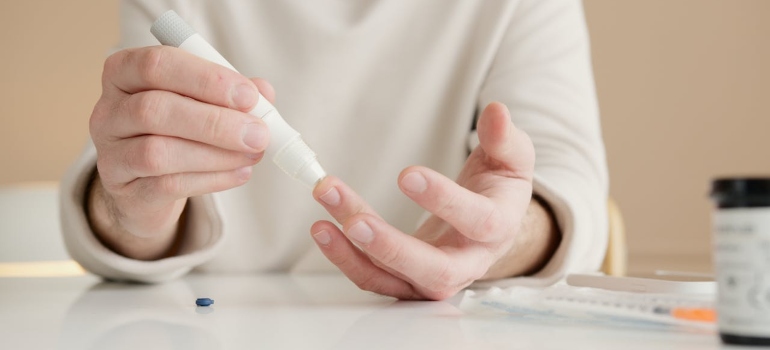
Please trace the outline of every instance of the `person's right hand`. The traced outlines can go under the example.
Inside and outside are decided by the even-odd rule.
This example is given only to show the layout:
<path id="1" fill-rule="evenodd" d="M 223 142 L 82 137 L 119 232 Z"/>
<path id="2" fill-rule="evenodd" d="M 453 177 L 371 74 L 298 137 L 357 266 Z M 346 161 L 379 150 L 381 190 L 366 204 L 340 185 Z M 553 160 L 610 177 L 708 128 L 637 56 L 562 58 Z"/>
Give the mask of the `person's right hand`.
<path id="1" fill-rule="evenodd" d="M 252 166 L 259 162 L 268 144 L 269 132 L 262 120 L 246 113 L 256 105 L 259 91 L 269 100 L 274 99 L 274 90 L 270 84 L 260 79 L 251 80 L 231 70 L 173 47 L 155 46 L 118 51 L 106 59 L 102 79 L 102 96 L 96 104 L 90 119 L 90 133 L 97 151 L 97 176 L 92 185 L 88 208 L 91 224 L 98 236 L 117 252 L 135 259 L 154 259 L 162 257 L 173 244 L 180 217 L 188 197 L 225 190 L 244 184 L 250 178 Z"/>

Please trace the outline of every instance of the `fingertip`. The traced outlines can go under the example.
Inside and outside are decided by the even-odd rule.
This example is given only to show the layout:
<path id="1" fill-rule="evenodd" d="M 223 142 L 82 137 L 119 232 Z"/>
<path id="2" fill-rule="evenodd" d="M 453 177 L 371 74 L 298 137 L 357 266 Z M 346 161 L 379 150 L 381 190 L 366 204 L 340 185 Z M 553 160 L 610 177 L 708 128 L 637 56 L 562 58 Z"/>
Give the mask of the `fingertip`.
<path id="1" fill-rule="evenodd" d="M 510 118 L 510 113 L 507 107 L 504 103 L 497 101 L 492 101 L 488 106 L 488 108 L 494 109 L 498 112 L 503 114 L 509 118 Z"/>
<path id="2" fill-rule="evenodd" d="M 424 167 L 416 165 L 412 165 L 405 168 L 401 171 L 398 177 L 398 183 L 402 183 L 401 182 L 406 175 L 417 171 L 421 171 Z"/>
<path id="3" fill-rule="evenodd" d="M 363 223 L 372 228 L 378 223 L 376 221 L 377 217 L 368 213 L 361 212 L 351 215 L 342 225 L 342 231 L 347 232 L 354 226 L 360 223 Z"/>
<path id="4" fill-rule="evenodd" d="M 253 152 L 263 153 L 268 147 L 270 140 L 270 133 L 269 129 L 261 119 L 255 118 L 248 116 L 247 118 L 251 119 L 245 125 L 241 127 L 241 137 L 245 146 L 249 148 Z"/>
<path id="5" fill-rule="evenodd" d="M 331 247 L 332 242 L 340 240 L 341 238 L 344 239 L 344 235 L 340 229 L 336 225 L 329 221 L 325 220 L 319 220 L 314 223 L 311 227 L 310 232 L 311 236 L 318 245 L 323 248 Z M 325 251 L 325 255 L 331 252 L 329 251 Z"/>
<path id="6" fill-rule="evenodd" d="M 246 158 L 250 159 L 249 160 L 249 165 L 253 165 L 252 166 L 257 164 L 261 161 L 264 156 L 264 152 L 260 152 L 256 153 L 245 153 Z"/>
<path id="7" fill-rule="evenodd" d="M 312 224 L 310 228 L 310 234 L 312 235 L 324 229 L 325 225 L 328 222 L 324 220 L 319 220 Z"/>
<path id="8" fill-rule="evenodd" d="M 267 80 L 260 78 L 251 78 L 250 80 L 255 84 L 257 88 L 261 95 L 267 99 L 273 105 L 275 102 L 276 95 L 274 87 Z"/>
<path id="9" fill-rule="evenodd" d="M 339 179 L 335 176 L 331 175 L 327 175 L 327 176 L 321 179 L 315 186 L 312 192 L 313 198 L 320 201 L 320 197 L 329 191 Z"/>
<path id="10" fill-rule="evenodd" d="M 249 181 L 251 177 L 253 168 L 252 166 L 247 166 L 235 170 L 235 175 L 238 181 L 238 182 L 245 183 Z"/>
<path id="11" fill-rule="evenodd" d="M 483 110 L 477 126 L 480 140 L 486 140 L 496 142 L 510 133 L 509 128 L 513 126 L 508 108 L 503 104 L 499 102 L 492 102 Z"/>
<path id="12" fill-rule="evenodd" d="M 244 83 L 246 82 L 233 85 L 230 90 L 230 107 L 242 111 L 249 111 L 257 104 L 259 92 L 256 86 L 252 83 Z"/>
<path id="13" fill-rule="evenodd" d="M 410 195 L 417 195 L 421 194 L 427 190 L 428 186 L 428 181 L 426 176 L 423 171 L 421 171 L 415 168 L 410 171 L 403 172 L 400 178 L 399 183 L 399 187 L 405 194 Z"/>
<path id="14" fill-rule="evenodd" d="M 322 230 L 326 230 L 330 232 L 339 232 L 341 235 L 341 230 L 333 223 L 327 220 L 317 220 L 312 226 L 311 224 L 310 233 L 312 234 L 316 233 Z"/>
<path id="15" fill-rule="evenodd" d="M 511 119 L 510 113 L 506 106 L 498 102 L 491 102 L 484 110 L 481 116 L 477 127 L 480 145 L 484 152 L 495 160 L 502 162 L 507 168 L 515 170 L 526 178 L 530 178 L 534 168 L 535 156 L 534 146 L 528 134 L 514 125 Z"/>
<path id="16" fill-rule="evenodd" d="M 317 242 L 318 245 L 323 246 L 327 246 L 331 243 L 332 239 L 331 235 L 330 234 L 327 230 L 320 230 L 312 235 L 313 239 Z"/>

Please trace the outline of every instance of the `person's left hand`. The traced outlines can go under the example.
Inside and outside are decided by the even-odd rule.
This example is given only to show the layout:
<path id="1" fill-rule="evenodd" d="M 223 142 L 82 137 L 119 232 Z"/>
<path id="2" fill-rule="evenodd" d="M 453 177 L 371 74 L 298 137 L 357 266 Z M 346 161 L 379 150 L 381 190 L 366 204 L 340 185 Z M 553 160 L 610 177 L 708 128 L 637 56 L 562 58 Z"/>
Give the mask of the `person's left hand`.
<path id="1" fill-rule="evenodd" d="M 311 227 L 311 233 L 326 257 L 360 288 L 401 299 L 427 299 L 440 300 L 450 297 L 476 280 L 486 277 L 496 268 L 495 264 L 508 254 L 520 229 L 532 196 L 532 183 L 535 159 L 534 148 L 528 135 L 513 126 L 507 108 L 499 103 L 491 103 L 483 112 L 478 123 L 480 144 L 469 157 L 456 182 L 428 168 L 416 166 L 406 168 L 399 176 L 398 183 L 402 192 L 433 215 L 412 235 L 405 234 L 385 222 L 363 199 L 336 177 L 327 177 L 316 186 L 312 194 L 342 226 L 342 230 L 329 221 L 318 221 Z"/>

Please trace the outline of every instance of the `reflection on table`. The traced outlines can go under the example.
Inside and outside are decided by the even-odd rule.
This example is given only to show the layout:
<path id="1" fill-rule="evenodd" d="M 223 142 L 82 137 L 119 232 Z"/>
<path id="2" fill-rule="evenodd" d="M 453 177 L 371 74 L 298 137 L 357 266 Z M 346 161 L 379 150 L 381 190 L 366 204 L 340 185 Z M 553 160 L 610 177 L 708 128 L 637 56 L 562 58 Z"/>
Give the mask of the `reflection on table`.
<path id="1" fill-rule="evenodd" d="M 281 349 L 563 349 L 715 349 L 721 346 L 716 335 L 678 332 L 661 332 L 605 327 L 535 324 L 506 315 L 466 315 L 456 307 L 461 296 L 442 302 L 405 302 L 360 291 L 342 275 L 192 275 L 179 280 L 157 285 L 125 284 L 103 282 L 91 276 L 58 278 L 0 278 L 0 320 L 0 335 L 8 349 L 24 348 L 95 349 L 230 349 L 252 348 Z M 198 296 L 215 299 L 215 304 L 209 308 L 195 307 L 195 300 Z"/>

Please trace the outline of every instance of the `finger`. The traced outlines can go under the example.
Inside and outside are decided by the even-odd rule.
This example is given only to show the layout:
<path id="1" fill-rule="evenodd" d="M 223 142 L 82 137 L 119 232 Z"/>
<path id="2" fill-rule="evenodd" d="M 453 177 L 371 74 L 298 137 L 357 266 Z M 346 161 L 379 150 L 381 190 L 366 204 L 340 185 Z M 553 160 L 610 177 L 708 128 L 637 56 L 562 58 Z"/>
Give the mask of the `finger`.
<path id="1" fill-rule="evenodd" d="M 314 196 L 336 220 L 343 224 L 345 236 L 359 246 L 372 260 L 373 264 L 407 279 L 420 289 L 420 294 L 431 299 L 445 299 L 483 275 L 482 267 L 486 258 L 484 248 L 478 246 L 459 251 L 446 252 L 418 239 L 403 233 L 389 225 L 351 189 L 336 177 L 328 177 L 320 182 L 313 191 Z"/>
<path id="2" fill-rule="evenodd" d="M 368 214 L 357 214 L 350 218 L 343 226 L 345 236 L 360 247 L 372 260 L 376 260 L 384 266 L 397 272 L 419 287 L 421 294 L 431 299 L 441 300 L 450 297 L 473 281 L 483 276 L 485 270 L 481 268 L 486 265 L 488 252 L 480 245 L 470 245 L 457 250 L 450 248 L 440 249 L 409 235 L 404 234 L 381 219 Z"/>
<path id="3" fill-rule="evenodd" d="M 328 176 L 318 183 L 313 191 L 313 197 L 334 217 L 336 221 L 342 224 L 350 217 L 359 213 L 365 213 L 380 217 L 368 203 L 363 200 L 360 196 L 338 178 L 333 176 Z"/>
<path id="4" fill-rule="evenodd" d="M 250 78 L 251 81 L 257 86 L 258 90 L 262 96 L 266 98 L 271 104 L 275 104 L 276 95 L 274 87 L 267 80 L 260 78 Z"/>
<path id="5" fill-rule="evenodd" d="M 159 176 L 176 173 L 199 172 L 211 172 L 226 171 L 253 165 L 259 161 L 264 153 L 252 154 L 246 154 L 222 149 L 196 142 L 177 138 L 153 135 L 148 135 L 124 140 L 115 146 L 116 155 L 112 157 L 104 157 L 103 162 L 113 162 L 105 168 L 121 171 L 122 175 L 116 175 L 114 181 L 125 182 L 138 178 Z"/>
<path id="6" fill-rule="evenodd" d="M 488 156 L 497 161 L 503 167 L 514 172 L 515 177 L 524 178 L 531 181 L 534 173 L 535 156 L 534 147 L 528 135 L 513 125 L 507 106 L 497 102 L 493 102 L 488 105 L 481 114 L 477 127 L 480 142 L 480 146 Z"/>
<path id="7" fill-rule="evenodd" d="M 250 178 L 253 168 L 249 166 L 233 170 L 227 171 L 200 173 L 177 173 L 157 177 L 139 178 L 124 186 L 120 191 L 124 193 L 134 193 L 140 198 L 149 203 L 156 202 L 165 203 L 169 201 L 212 193 L 227 190 L 245 184 Z"/>
<path id="8" fill-rule="evenodd" d="M 480 242 L 490 242 L 499 241 L 504 233 L 501 227 L 508 227 L 505 222 L 505 217 L 494 202 L 485 196 L 473 192 L 461 186 L 452 180 L 429 168 L 414 166 L 406 169 L 400 174 L 398 182 L 401 191 L 423 208 L 447 222 L 465 236 L 472 240 Z"/>
<path id="9" fill-rule="evenodd" d="M 369 258 L 348 241 L 342 233 L 333 223 L 326 221 L 318 221 L 311 228 L 312 236 L 325 256 L 334 264 L 354 283 L 363 290 L 369 291 L 402 299 L 422 299 L 407 282 L 396 277 L 374 265 Z"/>
<path id="10" fill-rule="evenodd" d="M 197 101 L 171 92 L 155 90 L 131 95 L 120 104 L 111 119 L 98 122 L 97 128 L 104 128 L 103 132 L 92 132 L 92 134 L 112 135 L 112 140 L 150 134 L 170 136 L 196 141 L 229 150 L 254 153 L 263 152 L 269 143 L 269 130 L 262 120 L 242 112 Z"/>
<path id="11" fill-rule="evenodd" d="M 344 224 L 349 218 L 356 214 L 363 213 L 369 214 L 381 218 L 358 194 L 345 184 L 338 178 L 329 175 L 316 185 L 313 192 L 314 197 L 340 224 Z M 372 261 L 374 265 L 381 268 L 399 278 L 404 278 L 398 271 L 394 271 L 376 261 Z"/>
<path id="12" fill-rule="evenodd" d="M 212 104 L 247 111 L 255 107 L 258 97 L 258 90 L 252 81 L 232 70 L 174 47 L 164 46 L 147 47 L 122 50 L 108 57 L 104 64 L 103 83 L 107 88 L 111 86 L 127 93 L 134 93 L 151 90 L 164 90 L 173 92 Z"/>

